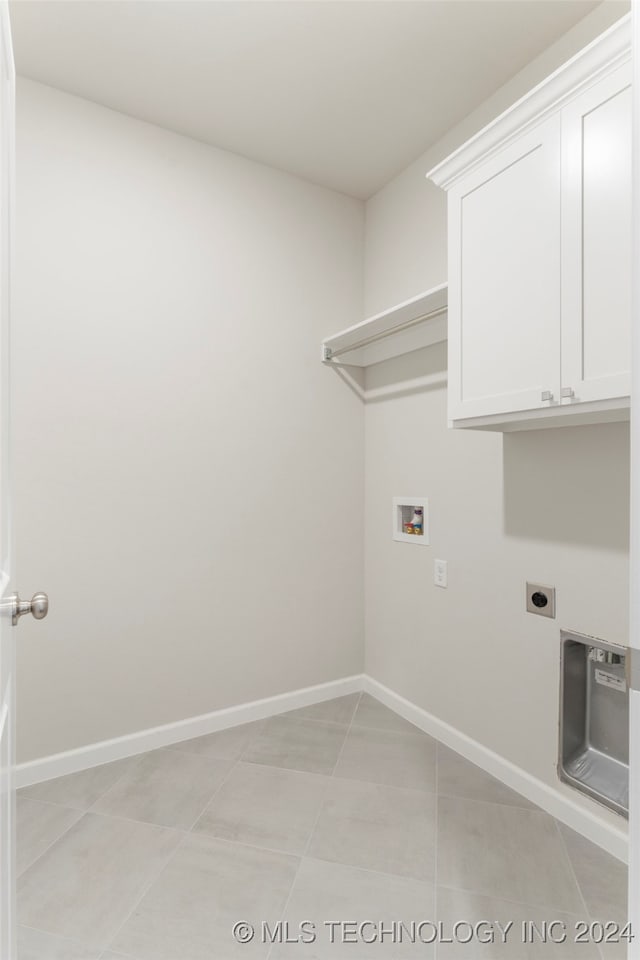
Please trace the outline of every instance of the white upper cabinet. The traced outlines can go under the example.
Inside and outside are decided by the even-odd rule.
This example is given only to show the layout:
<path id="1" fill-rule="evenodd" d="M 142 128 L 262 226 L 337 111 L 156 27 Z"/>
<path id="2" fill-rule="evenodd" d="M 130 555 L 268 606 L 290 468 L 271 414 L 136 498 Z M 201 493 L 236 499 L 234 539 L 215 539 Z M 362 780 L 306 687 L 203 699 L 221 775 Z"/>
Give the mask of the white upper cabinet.
<path id="1" fill-rule="evenodd" d="M 631 264 L 631 65 L 627 64 L 585 92 L 562 110 L 563 193 L 562 198 L 562 376 L 565 393 L 574 392 L 563 404 L 630 396 Z"/>
<path id="2" fill-rule="evenodd" d="M 473 171 L 449 194 L 449 263 L 455 266 L 455 282 L 449 286 L 449 368 L 450 414 L 451 419 L 527 410 L 549 404 L 541 398 L 545 391 L 557 395 L 559 384 L 560 256 L 560 120 L 555 116 Z"/>
<path id="3" fill-rule="evenodd" d="M 448 191 L 449 325 L 449 417 L 452 425 L 506 430 L 628 417 L 630 385 L 631 251 L 631 79 L 629 18 L 625 18 L 433 170 L 428 177 Z"/>

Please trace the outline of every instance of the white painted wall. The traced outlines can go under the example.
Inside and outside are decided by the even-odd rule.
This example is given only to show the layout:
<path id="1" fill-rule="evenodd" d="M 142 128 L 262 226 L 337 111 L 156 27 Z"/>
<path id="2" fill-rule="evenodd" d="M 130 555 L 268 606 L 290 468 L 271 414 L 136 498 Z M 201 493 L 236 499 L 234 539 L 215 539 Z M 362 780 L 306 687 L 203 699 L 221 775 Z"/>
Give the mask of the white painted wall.
<path id="1" fill-rule="evenodd" d="M 628 635 L 628 426 L 624 423 L 504 435 L 446 429 L 446 343 L 368 369 L 367 390 L 394 389 L 366 404 L 365 586 L 366 671 L 374 678 L 552 786 L 577 797 L 556 778 L 559 669 L 559 629 L 563 627 L 625 643 Z M 367 203 L 365 313 L 373 314 L 446 279 L 446 195 L 423 178 L 428 169 L 607 27 L 624 9 L 604 4 Z M 392 497 L 407 493 L 428 495 L 431 513 L 431 546 L 422 550 L 391 540 L 389 524 Z M 523 597 L 527 579 L 557 586 L 557 620 L 528 616 Z M 433 559 L 448 560 L 449 589 L 433 586 Z M 619 827 L 618 818 L 584 799 L 586 805 Z M 423 387 L 407 387 L 409 381 L 424 377 Z"/>
<path id="2" fill-rule="evenodd" d="M 362 318 L 362 203 L 26 80 L 18 84 L 17 241 L 14 320 L 16 541 L 19 590 L 47 589 L 51 600 L 50 618 L 38 625 L 25 617 L 19 628 L 18 759 L 22 761 L 360 671 L 363 657 L 363 411 L 361 401 L 318 361 L 320 337 Z"/>

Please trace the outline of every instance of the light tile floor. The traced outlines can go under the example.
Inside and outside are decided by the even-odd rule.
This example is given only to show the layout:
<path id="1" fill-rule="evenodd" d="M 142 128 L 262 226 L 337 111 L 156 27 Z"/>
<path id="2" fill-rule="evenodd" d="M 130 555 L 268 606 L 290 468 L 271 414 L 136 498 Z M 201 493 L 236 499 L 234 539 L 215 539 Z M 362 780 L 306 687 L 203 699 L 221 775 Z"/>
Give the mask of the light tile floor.
<path id="1" fill-rule="evenodd" d="M 187 960 L 381 958 L 421 957 L 442 960 L 514 960 L 624 957 L 622 947 L 574 944 L 575 924 L 596 921 L 625 922 L 626 879 L 624 866 L 470 763 L 426 735 L 369 696 L 356 694 L 20 790 L 18 798 L 18 873 L 19 960 Z M 565 944 L 523 943 L 522 924 L 560 921 L 568 933 Z M 501 925 L 513 922 L 505 943 L 462 942 L 479 922 L 489 921 L 499 942 Z M 262 921 L 273 929 L 286 920 L 290 939 L 302 931 L 313 943 L 262 942 Z M 257 936 L 247 945 L 235 942 L 231 929 L 238 920 L 254 924 Z M 330 926 L 328 921 L 367 922 L 357 943 L 341 942 L 354 937 L 353 927 Z M 411 924 L 423 923 L 417 943 L 410 942 Z M 443 924 L 436 943 L 423 943 L 437 932 L 427 921 Z"/>

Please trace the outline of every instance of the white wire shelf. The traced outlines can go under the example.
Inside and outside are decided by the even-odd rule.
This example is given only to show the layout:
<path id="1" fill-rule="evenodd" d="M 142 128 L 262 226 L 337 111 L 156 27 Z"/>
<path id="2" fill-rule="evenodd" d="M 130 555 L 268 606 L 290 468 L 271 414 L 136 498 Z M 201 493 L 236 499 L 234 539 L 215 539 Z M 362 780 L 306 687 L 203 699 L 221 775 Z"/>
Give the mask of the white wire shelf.
<path id="1" fill-rule="evenodd" d="M 447 284 L 445 283 L 424 292 L 415 297 L 324 339 L 322 345 L 322 361 L 329 364 L 345 364 L 364 367 L 447 339 Z"/>

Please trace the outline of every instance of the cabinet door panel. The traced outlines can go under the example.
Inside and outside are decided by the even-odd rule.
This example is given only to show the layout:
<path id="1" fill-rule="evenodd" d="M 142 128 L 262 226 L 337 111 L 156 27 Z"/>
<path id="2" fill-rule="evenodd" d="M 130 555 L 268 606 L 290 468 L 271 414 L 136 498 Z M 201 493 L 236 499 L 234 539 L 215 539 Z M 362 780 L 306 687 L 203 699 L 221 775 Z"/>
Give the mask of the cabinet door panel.
<path id="1" fill-rule="evenodd" d="M 505 149 L 468 176 L 450 195 L 450 277 L 455 279 L 450 290 L 449 321 L 450 356 L 455 359 L 450 368 L 450 417 L 454 419 L 549 407 L 549 402 L 541 399 L 543 390 L 558 396 L 560 373 L 560 119 L 556 116 Z"/>
<path id="2" fill-rule="evenodd" d="M 575 395 L 568 403 L 614 398 L 629 395 L 630 388 L 631 274 L 631 68 L 627 64 L 587 91 L 563 110 L 563 198 L 564 212 L 563 339 L 562 381 Z"/>

